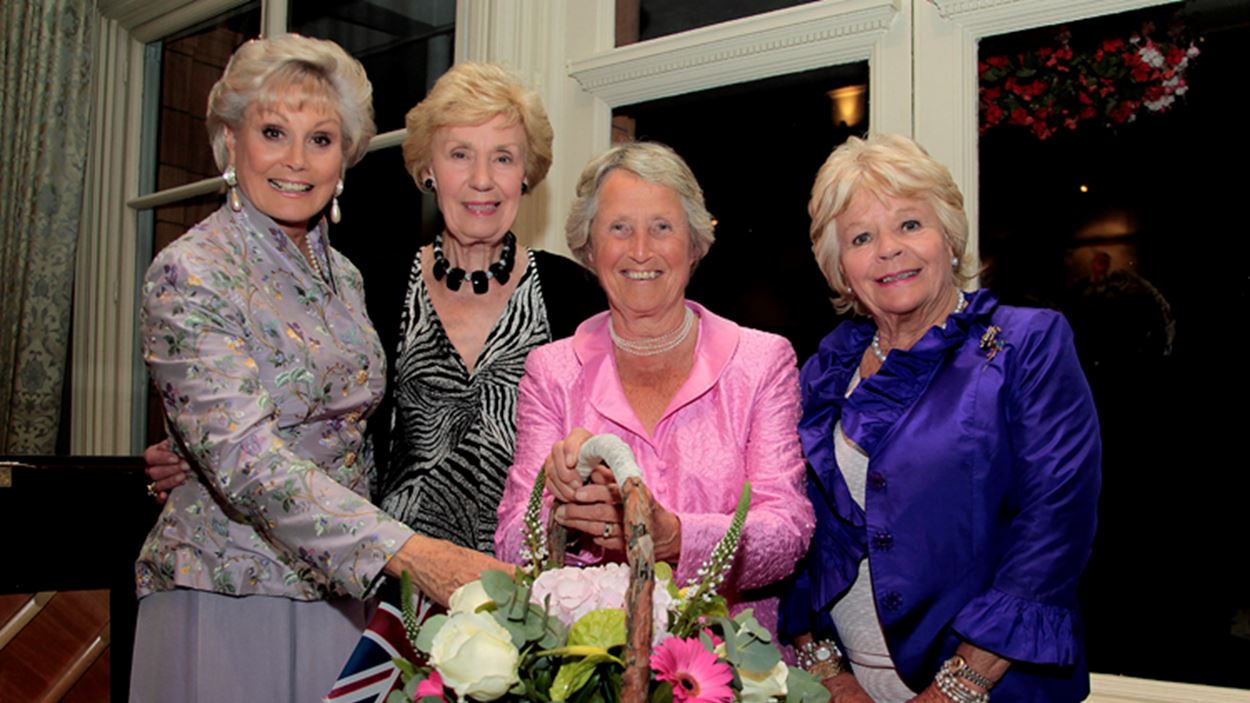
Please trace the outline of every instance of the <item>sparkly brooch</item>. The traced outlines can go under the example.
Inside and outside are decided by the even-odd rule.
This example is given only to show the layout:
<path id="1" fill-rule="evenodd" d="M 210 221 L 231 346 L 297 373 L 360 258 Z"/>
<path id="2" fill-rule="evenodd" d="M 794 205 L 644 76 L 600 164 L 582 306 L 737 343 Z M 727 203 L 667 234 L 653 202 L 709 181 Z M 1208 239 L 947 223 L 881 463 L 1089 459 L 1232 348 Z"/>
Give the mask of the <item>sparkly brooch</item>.
<path id="1" fill-rule="evenodd" d="M 992 361 L 995 357 L 1006 345 L 1006 341 L 997 336 L 1002 332 L 1002 328 L 996 325 L 990 325 L 982 336 L 979 345 L 980 349 L 985 350 L 987 361 Z"/>

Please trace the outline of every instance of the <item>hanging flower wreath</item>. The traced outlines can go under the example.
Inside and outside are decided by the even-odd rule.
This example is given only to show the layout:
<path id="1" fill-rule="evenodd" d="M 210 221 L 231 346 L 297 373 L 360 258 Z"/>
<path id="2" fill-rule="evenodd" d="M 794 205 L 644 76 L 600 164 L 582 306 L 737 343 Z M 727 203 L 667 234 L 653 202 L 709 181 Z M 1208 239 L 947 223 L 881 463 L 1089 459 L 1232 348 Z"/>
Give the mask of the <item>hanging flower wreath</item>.
<path id="1" fill-rule="evenodd" d="M 1055 36 L 1055 45 L 1017 53 L 988 56 L 979 62 L 981 132 L 1002 124 L 1028 127 L 1037 138 L 1045 140 L 1061 129 L 1074 130 L 1081 122 L 1096 121 L 1112 126 L 1133 122 L 1142 111 L 1166 112 L 1188 89 L 1184 74 L 1200 52 L 1195 43 L 1181 38 L 1179 26 L 1162 39 L 1155 38 L 1155 25 L 1146 22 L 1141 31 L 1126 38 L 1108 38 L 1088 50 L 1073 50 L 1070 31 L 1064 28 Z"/>

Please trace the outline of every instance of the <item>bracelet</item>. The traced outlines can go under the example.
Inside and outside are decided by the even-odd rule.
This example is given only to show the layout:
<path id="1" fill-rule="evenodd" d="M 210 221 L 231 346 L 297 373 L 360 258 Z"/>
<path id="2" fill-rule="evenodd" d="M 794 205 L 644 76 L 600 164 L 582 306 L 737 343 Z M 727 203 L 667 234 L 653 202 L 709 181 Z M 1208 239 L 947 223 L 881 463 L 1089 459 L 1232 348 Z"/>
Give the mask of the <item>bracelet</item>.
<path id="1" fill-rule="evenodd" d="M 796 661 L 798 666 L 814 676 L 819 680 L 829 679 L 845 671 L 842 653 L 833 641 L 825 640 L 817 641 L 813 640 L 805 643 L 796 648 Z"/>
<path id="2" fill-rule="evenodd" d="M 953 675 L 963 679 L 983 689 L 987 692 L 993 688 L 996 682 L 991 680 L 987 677 L 973 669 L 961 655 L 955 653 L 946 664 L 951 666 Z"/>
<path id="3" fill-rule="evenodd" d="M 989 703 L 989 698 L 988 688 L 993 685 L 987 678 L 971 669 L 960 655 L 955 655 L 946 661 L 934 678 L 934 682 L 939 691 L 955 703 Z M 990 686 L 982 686 L 988 690 L 982 691 L 977 691 L 968 686 L 961 678 L 981 686 L 983 682 L 988 682 Z"/>

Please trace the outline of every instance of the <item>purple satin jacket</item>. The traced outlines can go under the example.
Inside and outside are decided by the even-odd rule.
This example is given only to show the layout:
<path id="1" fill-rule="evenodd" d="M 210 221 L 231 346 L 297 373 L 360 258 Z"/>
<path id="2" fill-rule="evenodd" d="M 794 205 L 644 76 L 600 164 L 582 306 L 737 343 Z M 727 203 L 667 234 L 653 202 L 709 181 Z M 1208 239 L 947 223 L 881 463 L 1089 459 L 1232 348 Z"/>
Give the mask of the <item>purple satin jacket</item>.
<path id="1" fill-rule="evenodd" d="M 828 335 L 802 370 L 803 415 L 799 432 L 809 464 L 809 491 L 818 523 L 809 554 L 782 609 L 782 631 L 790 635 L 808 631 L 834 635 L 828 611 L 855 580 L 860 559 L 869 558 L 878 616 L 899 675 L 915 691 L 923 690 L 962 639 L 1014 661 L 1012 667 L 992 693 L 994 701 L 1079 701 L 1089 692 L 1077 599 L 1077 583 L 1089 557 L 1096 521 L 1101 445 L 1094 403 L 1077 358 L 1069 325 L 1054 311 L 1003 306 L 987 290 L 971 294 L 965 312 L 951 315 L 944 328 L 933 327 L 911 350 L 891 352 L 882 369 L 845 398 L 848 384 L 875 329 L 870 321 L 845 322 Z M 834 458 L 833 428 L 840 419 L 846 435 L 869 455 L 865 510 L 854 502 Z"/>

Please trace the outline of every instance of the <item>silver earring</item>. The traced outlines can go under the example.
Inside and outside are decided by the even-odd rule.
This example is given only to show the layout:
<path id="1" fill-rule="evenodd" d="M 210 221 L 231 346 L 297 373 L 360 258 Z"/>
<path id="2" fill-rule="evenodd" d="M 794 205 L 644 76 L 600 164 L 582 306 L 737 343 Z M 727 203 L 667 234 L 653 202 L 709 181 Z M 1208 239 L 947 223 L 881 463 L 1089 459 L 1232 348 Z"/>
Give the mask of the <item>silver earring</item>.
<path id="1" fill-rule="evenodd" d="M 232 211 L 237 212 L 242 211 L 242 201 L 237 187 L 238 183 L 235 169 L 233 165 L 228 165 L 221 176 L 223 180 L 228 187 L 228 204 Z"/>
<path id="2" fill-rule="evenodd" d="M 957 268 L 959 263 L 959 261 L 957 257 L 952 257 L 951 260 L 951 264 L 952 268 Z"/>
<path id="3" fill-rule="evenodd" d="M 344 182 L 341 178 L 336 185 L 334 197 L 333 196 L 329 216 L 332 223 L 337 224 L 342 220 L 341 210 L 339 205 L 338 198 L 344 191 Z"/>

